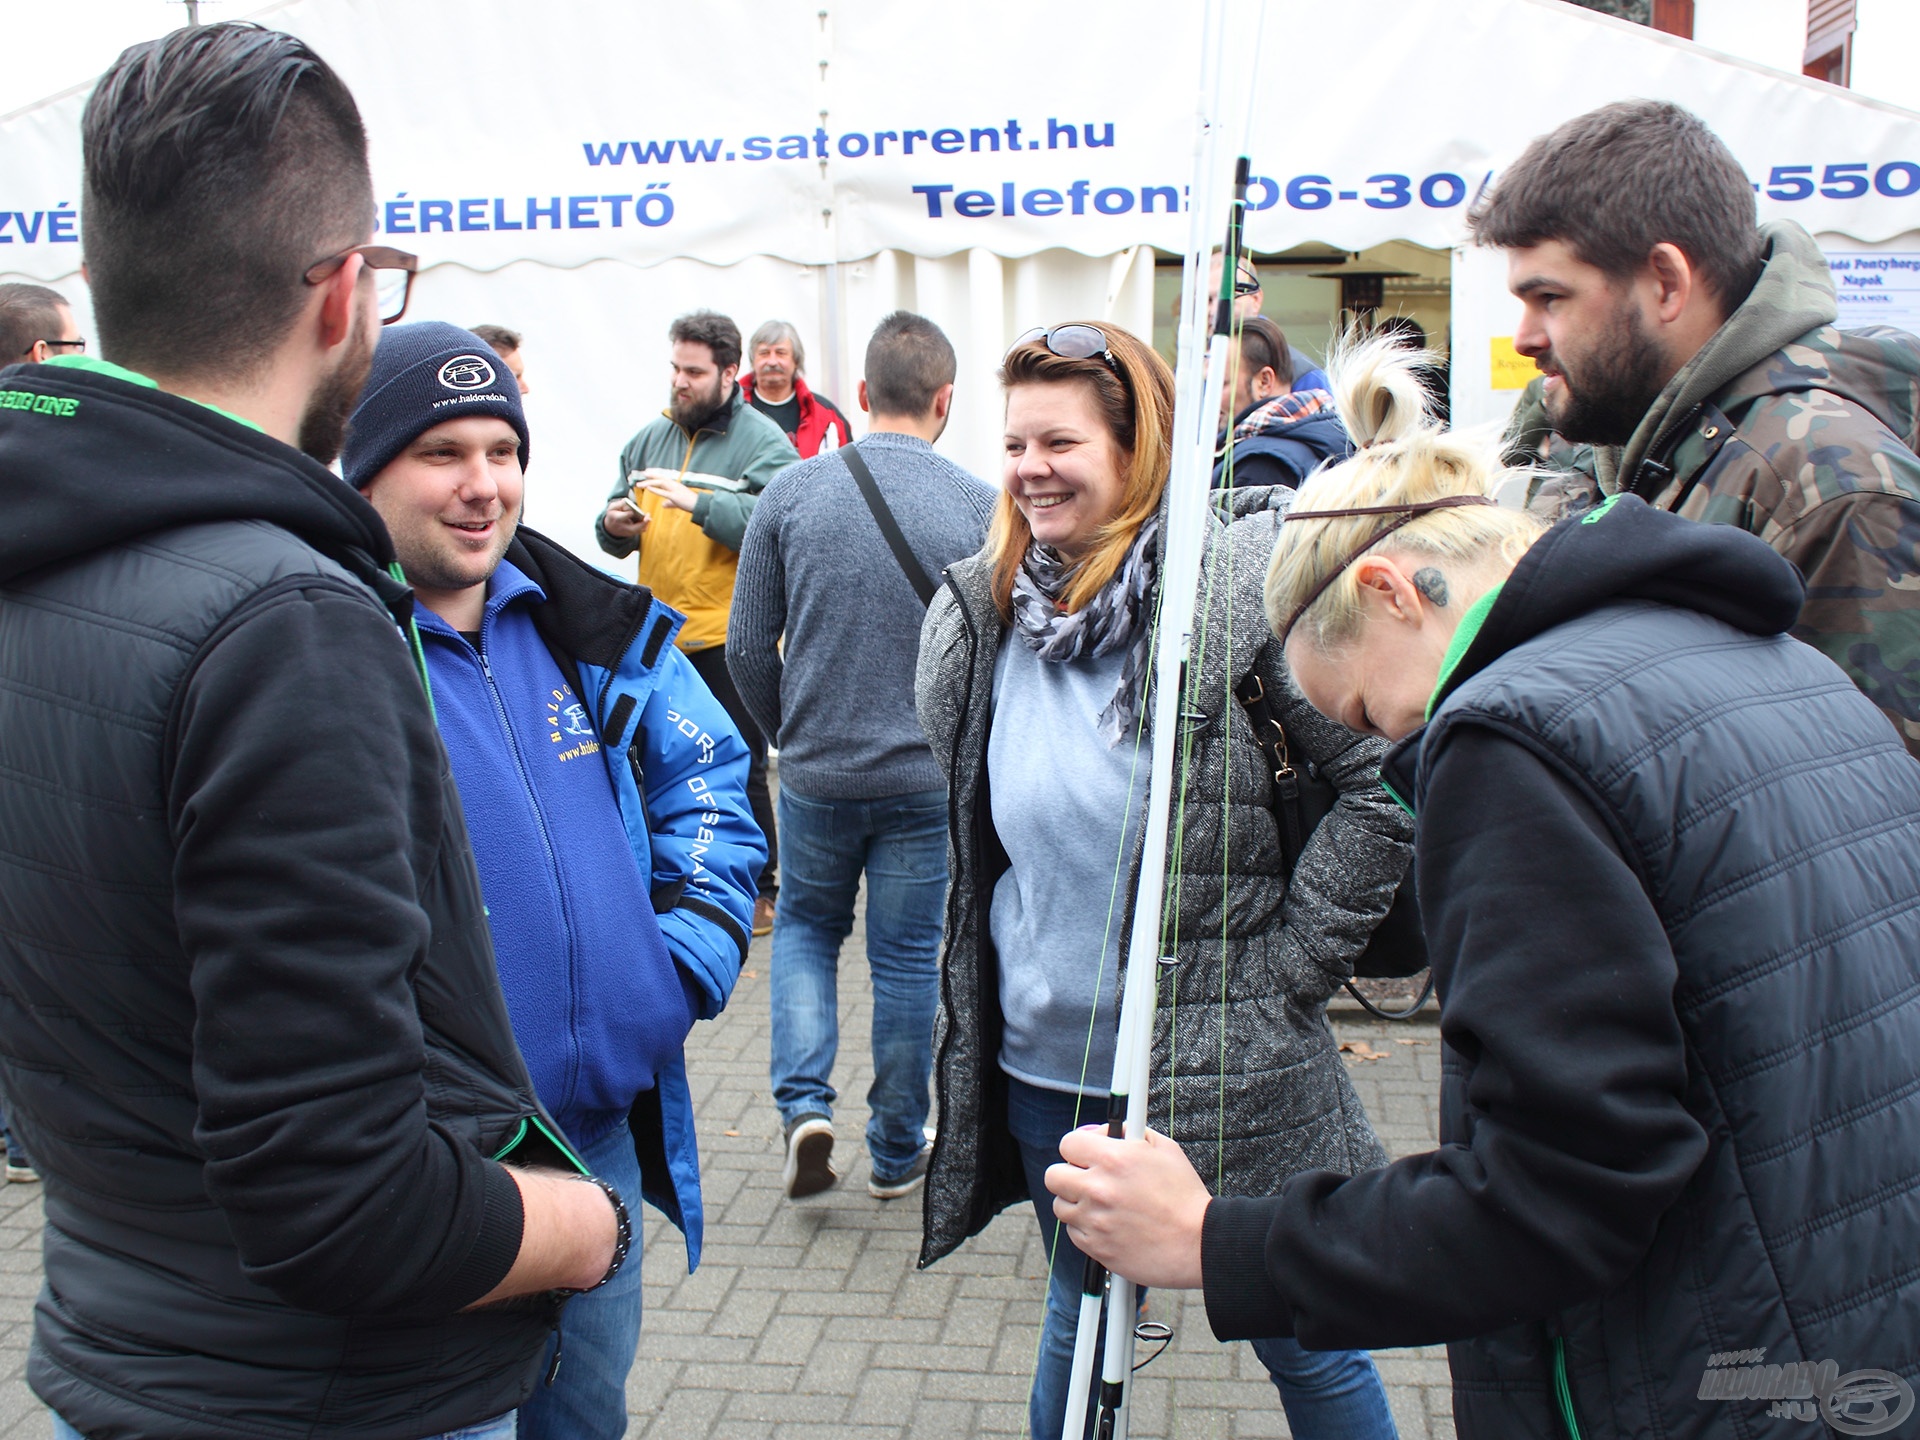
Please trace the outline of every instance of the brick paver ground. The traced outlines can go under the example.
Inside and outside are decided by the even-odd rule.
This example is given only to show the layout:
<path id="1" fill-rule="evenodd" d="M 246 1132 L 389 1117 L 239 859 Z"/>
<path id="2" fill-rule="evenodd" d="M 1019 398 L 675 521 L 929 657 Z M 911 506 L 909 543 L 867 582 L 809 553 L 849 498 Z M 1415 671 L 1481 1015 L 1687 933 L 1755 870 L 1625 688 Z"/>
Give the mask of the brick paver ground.
<path id="1" fill-rule="evenodd" d="M 1030 1208 L 1011 1210 L 958 1252 L 927 1271 L 915 1271 L 920 1219 L 919 1197 L 884 1203 L 868 1198 L 863 1145 L 870 998 L 857 931 L 843 959 L 838 1163 L 845 1173 L 837 1189 L 803 1203 L 786 1202 L 779 1188 L 779 1122 L 767 1094 L 769 941 L 756 940 L 733 1003 L 720 1020 L 698 1026 L 689 1048 L 704 1165 L 707 1230 L 703 1264 L 688 1277 L 680 1236 L 649 1210 L 646 1224 L 644 1332 L 629 1384 L 630 1436 L 658 1440 L 860 1440 L 1022 1435 L 1046 1265 Z M 1248 1347 L 1214 1342 L 1198 1299 L 1159 1292 L 1151 1315 L 1175 1327 L 1173 1345 L 1136 1382 L 1134 1436 L 1185 1440 L 1248 1440 L 1289 1434 L 1275 1391 Z M 1430 1023 L 1394 1025 L 1341 1015 L 1335 1019 L 1359 1093 L 1389 1150 L 1397 1155 L 1434 1144 L 1439 1077 L 1438 1033 Z M 32 1302 L 39 1284 L 39 1186 L 0 1186 L 0 1437 L 48 1437 L 49 1421 L 23 1381 Z M 1443 1350 L 1383 1351 L 1377 1356 L 1403 1440 L 1452 1440 L 1451 1399 Z"/>

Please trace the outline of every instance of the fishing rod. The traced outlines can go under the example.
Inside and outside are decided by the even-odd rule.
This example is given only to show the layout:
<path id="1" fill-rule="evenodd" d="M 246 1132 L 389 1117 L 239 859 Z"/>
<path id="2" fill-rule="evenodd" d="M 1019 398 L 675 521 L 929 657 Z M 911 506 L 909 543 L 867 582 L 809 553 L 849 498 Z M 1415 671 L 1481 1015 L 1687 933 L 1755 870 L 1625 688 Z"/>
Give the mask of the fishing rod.
<path id="1" fill-rule="evenodd" d="M 1202 75 L 1197 100 L 1196 151 L 1179 336 L 1165 543 L 1156 634 L 1148 804 L 1108 1104 L 1107 1129 L 1110 1137 L 1140 1140 L 1146 1127 L 1154 1019 L 1161 958 L 1162 925 L 1179 711 L 1192 650 L 1217 417 L 1229 361 L 1234 285 L 1241 255 L 1249 164 L 1243 153 L 1235 165 L 1219 296 L 1207 306 L 1202 281 L 1211 251 L 1207 217 L 1215 212 L 1220 177 L 1218 104 L 1225 44 L 1225 0 L 1209 0 L 1203 32 Z M 1096 1403 L 1095 1440 L 1127 1440 L 1135 1333 L 1136 1285 L 1088 1258 L 1085 1262 L 1063 1437 L 1078 1440 L 1085 1430 L 1090 1402 Z M 1091 1383 L 1096 1351 L 1102 1352 L 1097 1402 Z"/>

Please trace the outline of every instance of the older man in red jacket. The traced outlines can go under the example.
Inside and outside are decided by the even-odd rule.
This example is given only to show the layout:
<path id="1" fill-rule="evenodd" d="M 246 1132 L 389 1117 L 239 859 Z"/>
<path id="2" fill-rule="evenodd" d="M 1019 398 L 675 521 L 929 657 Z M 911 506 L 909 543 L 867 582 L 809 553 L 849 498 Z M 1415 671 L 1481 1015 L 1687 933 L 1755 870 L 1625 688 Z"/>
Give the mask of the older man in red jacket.
<path id="1" fill-rule="evenodd" d="M 794 325 L 778 319 L 765 322 L 752 335 L 747 352 L 752 372 L 739 377 L 744 398 L 785 432 L 803 459 L 837 448 L 855 438 L 844 414 L 831 400 L 812 391 L 802 377 L 805 349 Z"/>

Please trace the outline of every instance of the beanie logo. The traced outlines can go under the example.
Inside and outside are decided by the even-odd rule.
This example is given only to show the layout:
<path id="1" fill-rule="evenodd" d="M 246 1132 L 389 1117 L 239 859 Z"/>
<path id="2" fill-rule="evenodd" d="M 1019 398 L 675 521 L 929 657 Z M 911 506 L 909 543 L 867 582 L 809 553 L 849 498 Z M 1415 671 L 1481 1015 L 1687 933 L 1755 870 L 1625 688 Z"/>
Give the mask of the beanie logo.
<path id="1" fill-rule="evenodd" d="M 439 371 L 438 380 L 443 387 L 458 391 L 472 391 L 491 385 L 495 378 L 495 371 L 490 363 L 478 356 L 469 354 L 458 356 L 446 362 Z"/>

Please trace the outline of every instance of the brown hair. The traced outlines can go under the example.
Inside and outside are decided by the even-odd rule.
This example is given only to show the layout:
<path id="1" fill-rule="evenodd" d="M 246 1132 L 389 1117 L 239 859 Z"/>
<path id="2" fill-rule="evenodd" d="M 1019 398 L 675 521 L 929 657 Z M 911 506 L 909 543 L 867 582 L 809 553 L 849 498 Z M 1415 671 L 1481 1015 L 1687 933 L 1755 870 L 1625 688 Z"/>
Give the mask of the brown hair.
<path id="1" fill-rule="evenodd" d="M 124 50 L 95 87 L 82 114 L 84 189 L 81 229 L 99 349 L 114 362 L 155 375 L 223 378 L 250 375 L 285 339 L 311 292 L 302 278 L 308 267 L 370 237 L 376 219 L 365 132 L 353 98 L 337 74 L 301 40 L 251 23 L 224 22 L 180 30 Z"/>
<path id="2" fill-rule="evenodd" d="M 1294 379 L 1291 349 L 1283 331 L 1276 323 L 1263 315 L 1247 316 L 1243 322 L 1240 337 L 1242 369 L 1246 372 L 1256 376 L 1262 368 L 1272 368 L 1280 384 L 1291 386 Z"/>
<path id="3" fill-rule="evenodd" d="M 1559 239 L 1580 259 L 1617 280 L 1637 273 L 1656 244 L 1671 243 L 1681 250 L 1728 313 L 1744 301 L 1760 273 L 1761 255 L 1752 182 L 1723 142 L 1696 115 L 1668 102 L 1637 100 L 1612 103 L 1577 117 L 1533 141 L 1468 215 L 1472 234 L 1480 243 L 1513 250 Z"/>
<path id="4" fill-rule="evenodd" d="M 469 331 L 495 351 L 497 355 L 503 358 L 521 348 L 523 341 L 522 333 L 497 324 L 480 324 L 468 327 Z"/>
<path id="5" fill-rule="evenodd" d="M 60 339 L 63 321 L 59 311 L 68 305 L 63 296 L 50 288 L 28 283 L 0 284 L 0 365 L 11 365 L 18 361 L 40 341 Z"/>
<path id="6" fill-rule="evenodd" d="M 721 370 L 738 365 L 742 357 L 741 338 L 737 326 L 730 317 L 708 309 L 701 309 L 680 316 L 672 322 L 669 331 L 670 342 L 706 345 L 709 349 L 715 366 Z"/>
<path id="7" fill-rule="evenodd" d="M 898 309 L 880 320 L 867 347 L 864 371 L 870 409 L 876 415 L 923 417 L 929 414 L 940 389 L 954 382 L 957 368 L 955 352 L 943 331 L 927 317 Z"/>
<path id="8" fill-rule="evenodd" d="M 1170 470 L 1174 378 L 1164 359 L 1137 338 L 1119 327 L 1091 322 L 1065 322 L 1087 324 L 1104 334 L 1120 375 L 1100 356 L 1076 359 L 1053 355 L 1043 338 L 1013 348 L 1004 359 L 998 378 L 1004 392 L 1022 385 L 1071 383 L 1087 386 L 1114 442 L 1125 456 L 1121 507 L 1075 570 L 1060 601 L 1062 610 L 1073 613 L 1087 604 L 1118 571 L 1141 526 L 1158 512 Z M 993 595 L 1003 623 L 1011 623 L 1014 578 L 1033 538 L 1028 523 L 1008 492 L 1002 489 L 992 522 L 987 548 L 994 562 Z"/>

